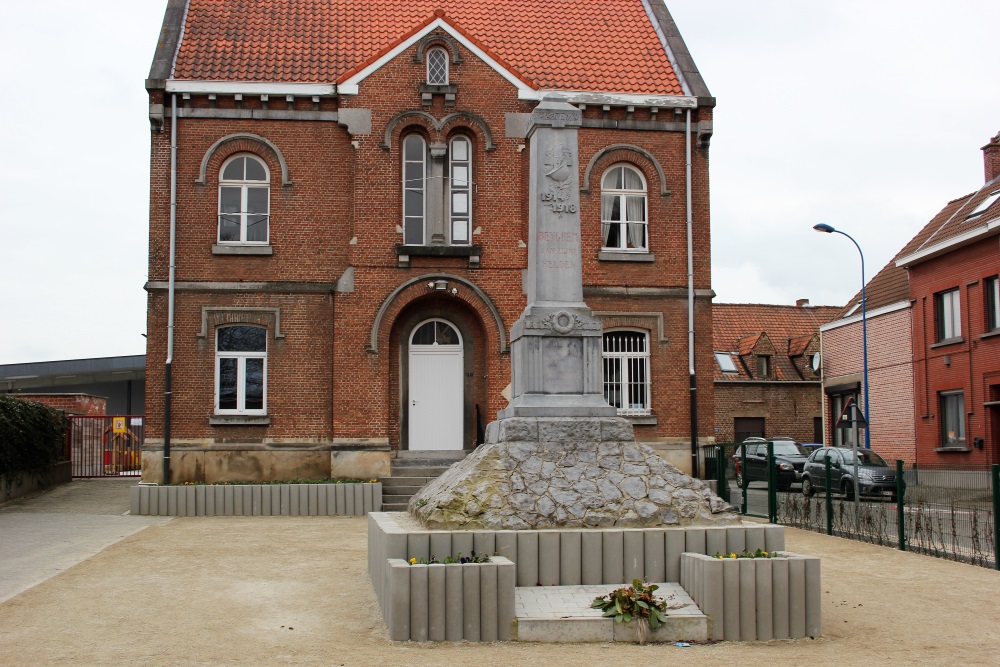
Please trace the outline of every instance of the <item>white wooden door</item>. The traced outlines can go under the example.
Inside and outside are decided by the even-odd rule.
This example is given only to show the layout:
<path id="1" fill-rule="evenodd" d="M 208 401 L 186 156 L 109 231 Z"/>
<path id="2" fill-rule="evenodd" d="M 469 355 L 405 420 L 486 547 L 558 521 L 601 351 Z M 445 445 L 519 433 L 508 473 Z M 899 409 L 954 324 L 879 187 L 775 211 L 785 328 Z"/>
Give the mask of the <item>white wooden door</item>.
<path id="1" fill-rule="evenodd" d="M 414 329 L 409 348 L 408 390 L 408 438 L 410 450 L 463 450 L 463 377 L 464 373 L 463 348 L 460 335 L 452 325 L 442 320 L 429 320 Z"/>

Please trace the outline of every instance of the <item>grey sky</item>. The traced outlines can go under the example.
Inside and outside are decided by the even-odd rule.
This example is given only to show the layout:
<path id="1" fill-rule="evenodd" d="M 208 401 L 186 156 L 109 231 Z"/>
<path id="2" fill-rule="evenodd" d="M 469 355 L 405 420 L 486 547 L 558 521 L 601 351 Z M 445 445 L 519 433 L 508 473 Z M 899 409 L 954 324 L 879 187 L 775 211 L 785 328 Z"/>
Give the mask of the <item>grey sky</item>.
<path id="1" fill-rule="evenodd" d="M 1000 18 L 1000 4 L 994 0 L 942 3 L 925 1 L 671 0 L 668 4 L 713 94 L 718 98 L 712 147 L 713 284 L 720 302 L 794 303 L 795 298 L 810 298 L 813 304 L 843 304 L 860 286 L 857 252 L 846 238 L 813 233 L 812 224 L 826 222 L 853 235 L 865 251 L 869 278 L 947 201 L 978 188 L 984 180 L 980 147 L 1000 129 L 1000 89 L 991 52 Z M 98 4 L 58 0 L 44 3 L 15 3 L 6 9 L 0 27 L 0 155 L 0 193 L 5 209 L 0 221 L 0 363 L 144 353 L 148 191 L 149 130 L 144 85 L 165 2 L 106 0 Z"/>

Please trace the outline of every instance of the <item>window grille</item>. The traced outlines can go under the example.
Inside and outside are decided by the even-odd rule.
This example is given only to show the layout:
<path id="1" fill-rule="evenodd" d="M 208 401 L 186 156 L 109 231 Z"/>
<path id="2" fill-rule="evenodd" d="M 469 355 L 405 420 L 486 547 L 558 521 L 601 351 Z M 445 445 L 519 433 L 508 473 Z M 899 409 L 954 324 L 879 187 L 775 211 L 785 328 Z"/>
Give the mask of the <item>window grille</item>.
<path id="1" fill-rule="evenodd" d="M 619 415 L 630 416 L 651 415 L 650 402 L 650 380 L 648 336 L 645 332 L 629 331 L 613 331 L 603 334 L 603 355 L 604 395 L 609 404 L 617 408 Z"/>
<path id="2" fill-rule="evenodd" d="M 449 81 L 448 58 L 448 52 L 441 48 L 430 49 L 427 55 L 427 83 L 430 85 L 447 85 Z"/>

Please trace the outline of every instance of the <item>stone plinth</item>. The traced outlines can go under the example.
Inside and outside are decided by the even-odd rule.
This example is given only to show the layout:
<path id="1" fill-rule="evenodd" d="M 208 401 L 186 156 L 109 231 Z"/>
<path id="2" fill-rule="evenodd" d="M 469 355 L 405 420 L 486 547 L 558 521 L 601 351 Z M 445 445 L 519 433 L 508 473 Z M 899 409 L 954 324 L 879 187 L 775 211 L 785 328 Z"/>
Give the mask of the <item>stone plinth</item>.
<path id="1" fill-rule="evenodd" d="M 695 480 L 660 458 L 651 448 L 635 442 L 629 421 L 616 417 L 586 418 L 507 418 L 488 425 L 487 442 L 412 497 L 408 510 L 426 527 L 436 529 L 528 530 L 561 527 L 640 527 L 738 524 L 738 516 L 700 480 Z"/>

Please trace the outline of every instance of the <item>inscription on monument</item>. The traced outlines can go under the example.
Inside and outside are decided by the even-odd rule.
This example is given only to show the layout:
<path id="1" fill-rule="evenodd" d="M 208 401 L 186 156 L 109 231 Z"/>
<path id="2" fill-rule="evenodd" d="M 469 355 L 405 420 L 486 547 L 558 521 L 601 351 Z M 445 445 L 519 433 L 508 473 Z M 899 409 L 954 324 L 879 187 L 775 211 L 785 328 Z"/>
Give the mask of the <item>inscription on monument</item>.
<path id="1" fill-rule="evenodd" d="M 545 152 L 543 164 L 546 180 L 539 195 L 542 204 L 557 214 L 570 213 L 577 213 L 578 205 L 572 201 L 573 187 L 575 180 L 570 178 L 574 175 L 574 167 L 573 152 L 565 143 L 559 143 L 552 146 Z"/>

